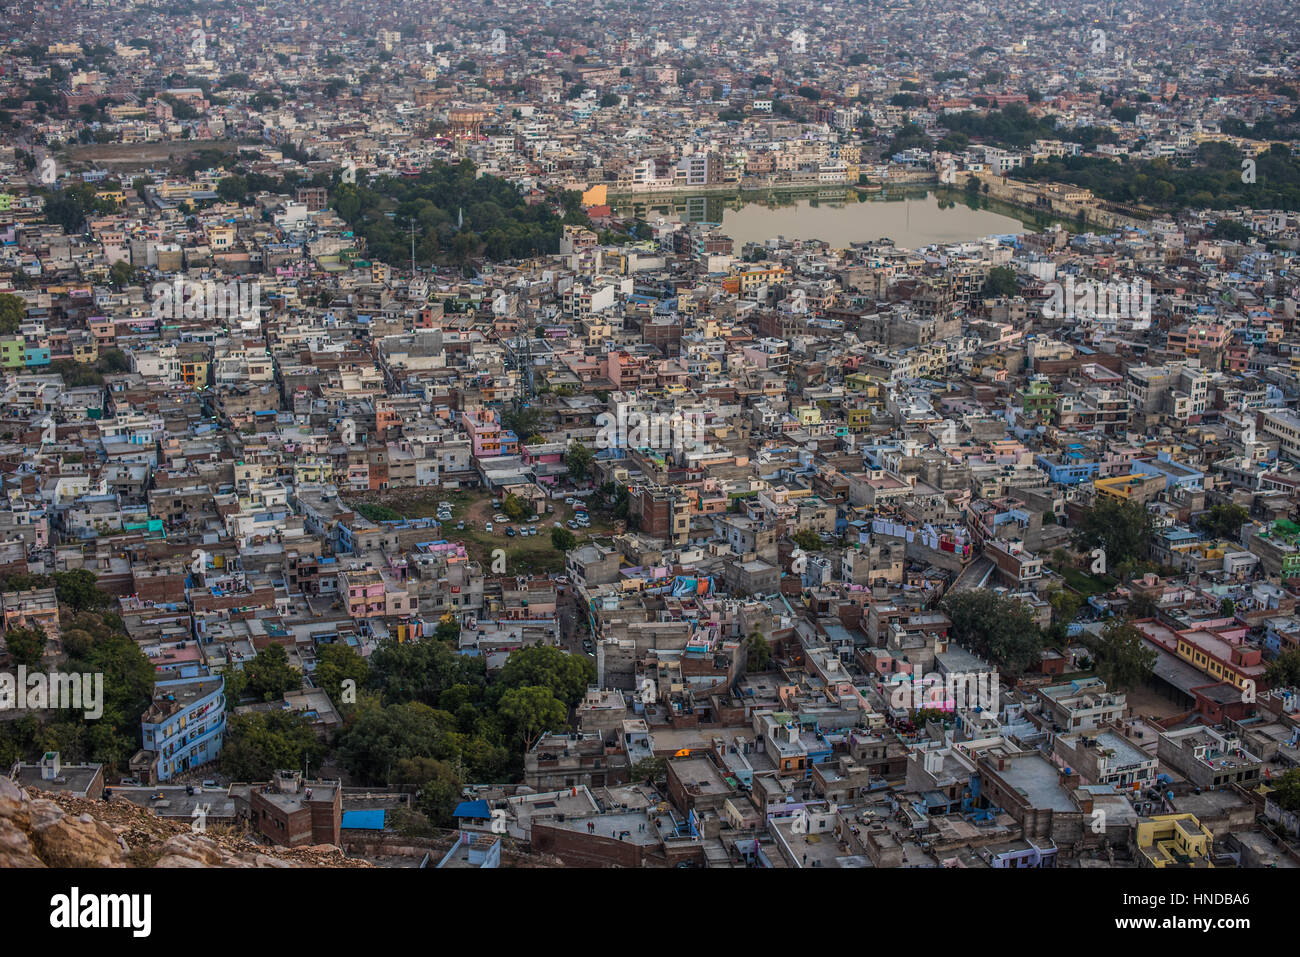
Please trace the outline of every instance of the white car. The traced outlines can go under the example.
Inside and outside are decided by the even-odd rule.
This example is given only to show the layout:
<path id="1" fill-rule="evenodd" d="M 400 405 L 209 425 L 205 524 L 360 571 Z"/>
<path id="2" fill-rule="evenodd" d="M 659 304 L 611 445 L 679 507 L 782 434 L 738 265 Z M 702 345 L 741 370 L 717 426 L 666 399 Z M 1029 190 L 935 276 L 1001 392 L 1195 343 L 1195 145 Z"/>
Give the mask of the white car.
<path id="1" fill-rule="evenodd" d="M 490 522 L 485 523 L 484 530 L 488 533 L 493 533 L 493 524 Z"/>

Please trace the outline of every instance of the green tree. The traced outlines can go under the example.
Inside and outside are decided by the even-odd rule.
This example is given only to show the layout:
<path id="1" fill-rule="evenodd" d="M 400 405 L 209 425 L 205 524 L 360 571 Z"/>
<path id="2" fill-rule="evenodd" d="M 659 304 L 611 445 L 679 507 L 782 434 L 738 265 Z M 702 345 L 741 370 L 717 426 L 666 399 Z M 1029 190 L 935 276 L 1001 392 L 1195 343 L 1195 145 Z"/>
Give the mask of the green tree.
<path id="1" fill-rule="evenodd" d="M 571 478 L 576 482 L 586 481 L 591 475 L 592 465 L 594 461 L 594 455 L 590 448 L 580 442 L 572 441 L 565 454 L 565 463 Z"/>
<path id="2" fill-rule="evenodd" d="M 460 800 L 464 785 L 452 762 L 420 757 L 401 759 L 395 769 L 395 780 L 401 783 L 415 785 L 418 789 L 417 805 L 435 827 L 449 828 L 455 824 L 453 812 Z"/>
<path id="3" fill-rule="evenodd" d="M 361 781 L 376 785 L 389 783 L 400 761 L 410 758 L 435 758 L 441 760 L 455 760 L 458 754 L 455 716 L 418 702 L 381 706 L 373 696 L 365 696 L 359 701 L 353 720 L 339 736 L 337 750 L 343 766 Z"/>
<path id="4" fill-rule="evenodd" d="M 511 653 L 499 676 L 497 684 L 501 689 L 514 689 L 528 686 L 545 688 L 567 707 L 574 707 L 582 698 L 596 677 L 595 665 L 589 657 L 568 654 L 558 648 L 547 645 L 533 645 Z"/>
<path id="5" fill-rule="evenodd" d="M 15 665 L 22 665 L 29 669 L 37 668 L 41 663 L 47 643 L 46 633 L 39 628 L 31 627 L 10 628 L 3 636 L 5 646 Z"/>
<path id="6" fill-rule="evenodd" d="M 1107 568 L 1116 568 L 1127 561 L 1144 561 L 1148 558 L 1154 526 L 1152 516 L 1143 504 L 1105 495 L 1099 496 L 1094 506 L 1085 513 L 1075 530 L 1075 544 L 1088 551 L 1099 547 L 1104 550 Z"/>
<path id="7" fill-rule="evenodd" d="M 265 701 L 272 701 L 280 697 L 287 691 L 301 688 L 302 676 L 289 662 L 287 653 L 282 645 L 273 642 L 257 654 L 252 661 L 243 666 L 248 679 L 248 691 Z"/>
<path id="8" fill-rule="evenodd" d="M 134 280 L 135 269 L 128 260 L 117 260 L 110 269 L 110 284 L 113 288 L 120 289 L 130 284 Z"/>
<path id="9" fill-rule="evenodd" d="M 522 522 L 529 514 L 529 507 L 525 505 L 524 501 L 512 493 L 508 494 L 502 505 L 502 510 L 507 516 L 511 520 L 515 522 Z"/>
<path id="10" fill-rule="evenodd" d="M 104 676 L 102 715 L 98 720 L 86 721 L 84 740 L 87 758 L 115 768 L 123 764 L 141 745 L 140 717 L 150 703 L 156 676 L 154 664 L 127 634 L 119 615 L 86 611 L 74 614 L 64 621 L 62 638 L 67 660 L 63 668 L 70 672 L 100 674 Z"/>
<path id="11" fill-rule="evenodd" d="M 1073 621 L 1083 603 L 1083 598 L 1078 594 L 1062 587 L 1058 587 L 1049 591 L 1048 600 L 1052 610 L 1052 617 L 1054 621 L 1068 623 Z"/>
<path id="12" fill-rule="evenodd" d="M 1028 608 L 1017 600 L 982 588 L 947 594 L 940 605 L 953 622 L 951 637 L 972 652 L 988 659 L 1005 671 L 1018 675 L 1037 660 L 1043 646 L 1043 637 Z"/>
<path id="13" fill-rule="evenodd" d="M 97 576 L 86 568 L 64 572 L 56 572 L 52 576 L 57 599 L 77 611 L 105 608 L 113 602 L 113 598 L 97 587 Z"/>
<path id="14" fill-rule="evenodd" d="M 984 295 L 997 298 L 1015 296 L 1019 290 L 1014 270 L 1009 267 L 1002 266 L 991 269 L 983 288 Z"/>
<path id="15" fill-rule="evenodd" d="M 459 620 L 454 614 L 448 613 L 441 618 L 435 632 L 435 636 L 439 641 L 448 642 L 453 642 L 459 639 L 461 629 Z"/>
<path id="16" fill-rule="evenodd" d="M 8 336 L 17 332 L 26 315 L 26 305 L 23 299 L 11 293 L 0 293 L 0 334 Z"/>
<path id="17" fill-rule="evenodd" d="M 224 681 L 224 693 L 228 706 L 232 709 L 241 702 L 249 680 L 245 672 L 231 663 L 227 663 L 219 673 Z"/>
<path id="18" fill-rule="evenodd" d="M 1264 677 L 1271 686 L 1290 688 L 1300 686 L 1300 649 L 1290 649 L 1281 653 L 1268 664 Z"/>
<path id="19" fill-rule="evenodd" d="M 1241 506 L 1234 503 L 1213 505 L 1209 511 L 1197 517 L 1197 526 L 1211 538 L 1223 538 L 1236 541 L 1242 526 L 1249 518 L 1249 512 Z"/>
<path id="20" fill-rule="evenodd" d="M 1075 618 L 1083 604 L 1083 599 L 1079 594 L 1060 586 L 1050 589 L 1046 597 L 1052 609 L 1052 618 L 1050 627 L 1044 636 L 1050 643 L 1059 644 L 1066 640 L 1069 625 Z"/>
<path id="21" fill-rule="evenodd" d="M 502 415 L 502 423 L 505 428 L 513 432 L 521 438 L 536 433 L 541 425 L 541 411 L 528 405 L 518 409 L 507 410 Z"/>
<path id="22" fill-rule="evenodd" d="M 369 667 L 364 659 L 348 645 L 338 642 L 332 642 L 318 647 L 314 679 L 317 686 L 326 691 L 337 709 L 346 703 L 355 705 L 355 696 L 351 702 L 343 702 L 344 681 L 349 681 L 353 683 L 350 687 L 354 692 L 365 685 L 369 675 Z"/>
<path id="23" fill-rule="evenodd" d="M 557 699 L 547 687 L 525 685 L 509 689 L 500 698 L 498 709 L 522 744 L 526 753 L 544 733 L 565 727 L 566 712 L 564 703 Z"/>
<path id="24" fill-rule="evenodd" d="M 792 540 L 802 549 L 806 552 L 810 552 L 821 551 L 824 546 L 820 536 L 815 532 L 810 529 L 800 529 L 791 536 Z"/>
<path id="25" fill-rule="evenodd" d="M 667 761 L 662 758 L 651 757 L 641 759 L 632 766 L 629 771 L 629 777 L 632 784 L 643 781 L 652 786 L 662 789 L 667 783 Z"/>
<path id="26" fill-rule="evenodd" d="M 399 642 L 390 638 L 380 643 L 369 658 L 370 672 L 370 686 L 380 692 L 386 704 L 419 701 L 431 707 L 438 706 L 443 691 L 457 685 L 483 685 L 483 660 L 457 655 L 446 641 L 427 641 Z"/>
<path id="27" fill-rule="evenodd" d="M 760 632 L 755 631 L 748 636 L 745 643 L 746 661 L 746 670 L 757 673 L 765 671 L 770 667 L 773 656 L 770 643 Z"/>
<path id="28" fill-rule="evenodd" d="M 222 773 L 237 781 L 267 781 L 279 770 L 303 769 L 308 760 L 318 767 L 327 751 L 306 715 L 290 711 L 274 710 L 240 715 L 229 714 L 219 763 Z"/>
<path id="29" fill-rule="evenodd" d="M 577 543 L 576 537 L 570 530 L 561 527 L 552 529 L 551 534 L 552 546 L 558 551 L 567 552 L 575 547 Z"/>
<path id="30" fill-rule="evenodd" d="M 1268 796 L 1284 810 L 1290 812 L 1300 811 L 1300 768 L 1291 768 L 1271 783 L 1272 791 Z"/>
<path id="31" fill-rule="evenodd" d="M 1157 653 L 1145 644 L 1140 633 L 1129 621 L 1112 617 L 1105 625 L 1099 635 L 1089 631 L 1084 633 L 1083 641 L 1094 661 L 1095 670 L 1111 689 L 1125 689 L 1138 684 L 1149 674 L 1157 659 Z"/>

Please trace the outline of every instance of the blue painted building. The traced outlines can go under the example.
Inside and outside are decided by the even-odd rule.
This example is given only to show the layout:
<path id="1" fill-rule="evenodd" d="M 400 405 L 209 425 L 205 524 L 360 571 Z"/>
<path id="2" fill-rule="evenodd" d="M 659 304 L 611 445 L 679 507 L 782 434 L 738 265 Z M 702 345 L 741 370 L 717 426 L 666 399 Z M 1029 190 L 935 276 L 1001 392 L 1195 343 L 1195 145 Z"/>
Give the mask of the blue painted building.
<path id="1" fill-rule="evenodd" d="M 226 725 L 225 716 L 224 679 L 219 677 L 201 677 L 159 681 L 155 685 L 152 703 L 142 717 L 143 748 L 154 755 L 154 773 L 158 781 L 164 781 L 195 767 L 214 760 L 220 754 Z"/>
<path id="2" fill-rule="evenodd" d="M 1051 481 L 1056 484 L 1067 485 L 1079 484 L 1094 479 L 1098 472 L 1099 464 L 1097 460 L 1075 451 L 1067 451 L 1057 456 L 1039 455 L 1035 456 L 1035 464 L 1048 474 Z"/>

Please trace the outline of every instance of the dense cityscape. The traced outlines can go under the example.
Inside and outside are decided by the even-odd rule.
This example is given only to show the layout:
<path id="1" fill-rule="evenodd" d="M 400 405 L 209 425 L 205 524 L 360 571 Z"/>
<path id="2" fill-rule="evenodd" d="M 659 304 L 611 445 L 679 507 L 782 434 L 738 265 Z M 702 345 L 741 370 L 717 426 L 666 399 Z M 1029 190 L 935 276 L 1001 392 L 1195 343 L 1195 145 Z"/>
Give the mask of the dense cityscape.
<path id="1" fill-rule="evenodd" d="M 1290 3 L 872 0 L 284 2 L 43 0 L 0 11 L 0 867 L 118 867 L 1235 870 L 1300 867 L 1300 30 Z M 87 925 L 75 886 L 51 926 Z"/>

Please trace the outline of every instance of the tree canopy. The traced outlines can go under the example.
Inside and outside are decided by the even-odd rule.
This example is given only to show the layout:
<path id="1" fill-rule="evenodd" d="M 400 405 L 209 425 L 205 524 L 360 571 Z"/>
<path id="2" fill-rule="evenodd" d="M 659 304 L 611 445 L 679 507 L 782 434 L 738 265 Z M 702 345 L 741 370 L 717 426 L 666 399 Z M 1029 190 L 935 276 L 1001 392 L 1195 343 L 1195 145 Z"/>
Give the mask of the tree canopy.
<path id="1" fill-rule="evenodd" d="M 1157 659 L 1157 653 L 1145 644 L 1140 633 L 1128 622 L 1121 619 L 1113 618 L 1106 622 L 1100 634 L 1084 631 L 1083 641 L 1093 658 L 1096 672 L 1106 683 L 1109 688 L 1122 689 L 1133 687 L 1139 683 L 1149 674 Z"/>
<path id="2" fill-rule="evenodd" d="M 1149 557 L 1154 521 L 1150 513 L 1143 504 L 1107 495 L 1098 496 L 1095 506 L 1087 511 L 1076 527 L 1075 543 L 1087 550 L 1101 547 L 1105 553 L 1106 568 L 1110 569 L 1131 561 L 1144 561 Z"/>
<path id="3" fill-rule="evenodd" d="M 590 225 L 578 202 L 561 195 L 561 215 L 547 202 L 528 204 L 518 189 L 504 179 L 487 174 L 479 176 L 473 162 L 465 161 L 455 164 L 435 163 L 415 177 L 358 177 L 355 183 L 341 182 L 335 186 L 332 199 L 336 211 L 366 243 L 366 256 L 393 264 L 410 260 L 410 223 L 415 225 L 417 263 L 460 264 L 480 256 L 494 261 L 557 253 L 564 224 Z"/>
<path id="4" fill-rule="evenodd" d="M 953 622 L 951 635 L 954 640 L 975 654 L 987 659 L 1003 670 L 1015 674 L 1021 673 L 1037 660 L 1044 645 L 1043 636 L 1027 606 L 1018 600 L 985 589 L 973 589 L 951 593 L 944 597 L 941 606 Z"/>

